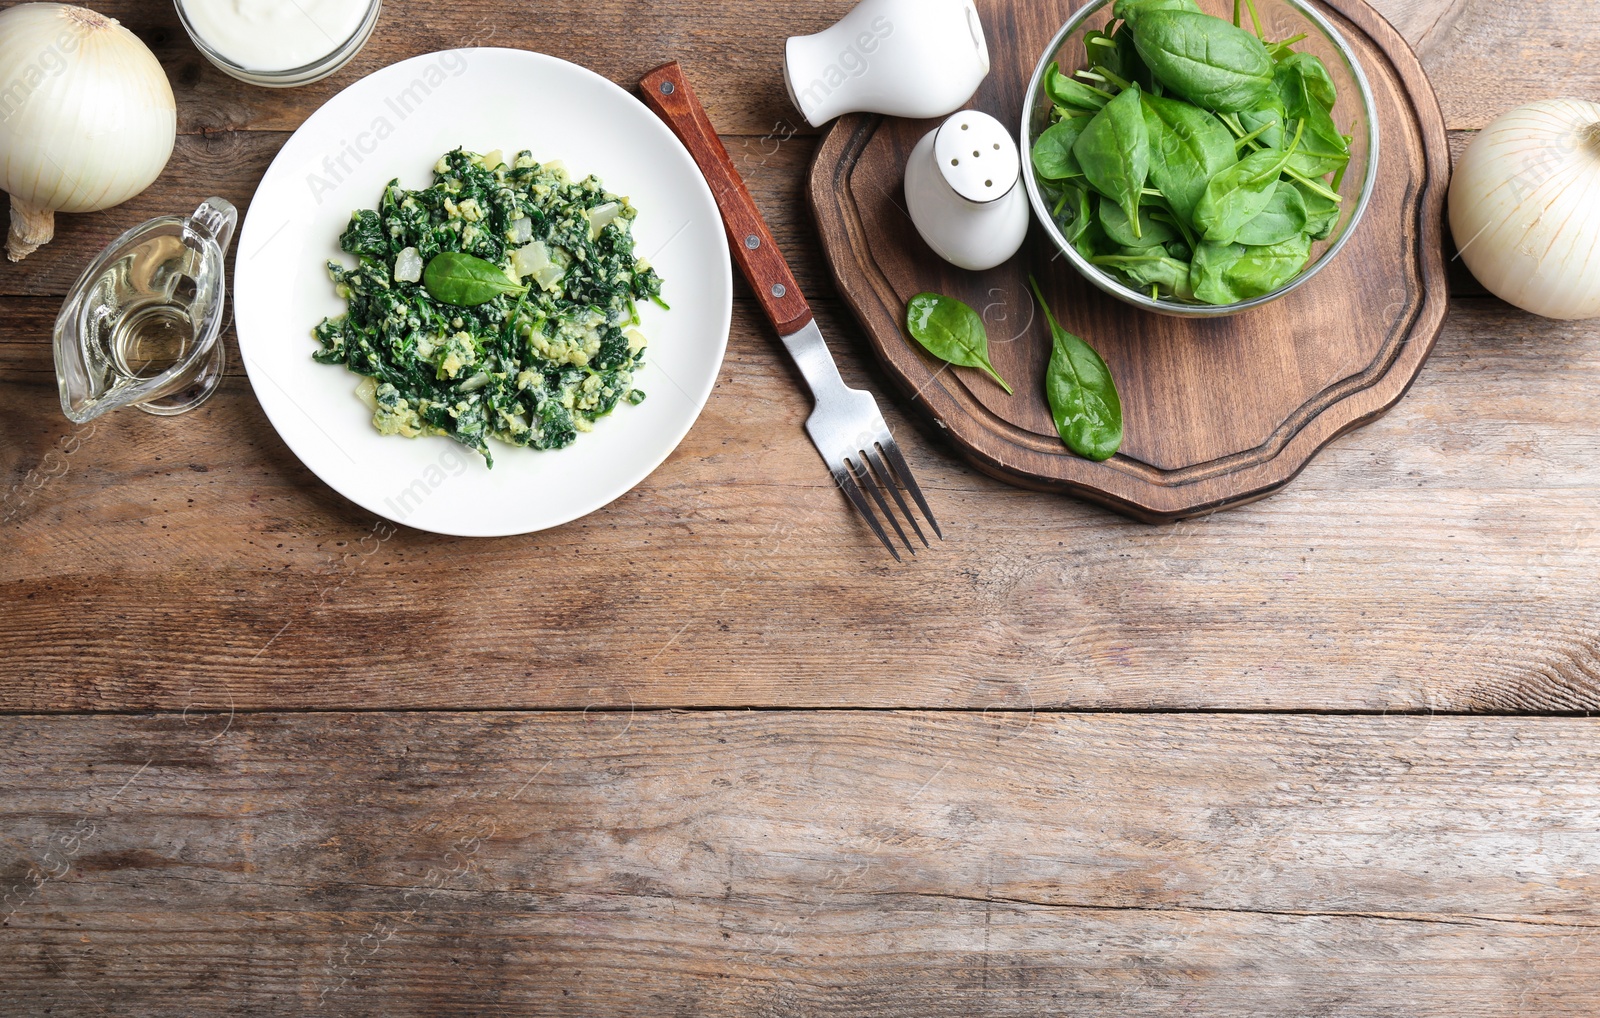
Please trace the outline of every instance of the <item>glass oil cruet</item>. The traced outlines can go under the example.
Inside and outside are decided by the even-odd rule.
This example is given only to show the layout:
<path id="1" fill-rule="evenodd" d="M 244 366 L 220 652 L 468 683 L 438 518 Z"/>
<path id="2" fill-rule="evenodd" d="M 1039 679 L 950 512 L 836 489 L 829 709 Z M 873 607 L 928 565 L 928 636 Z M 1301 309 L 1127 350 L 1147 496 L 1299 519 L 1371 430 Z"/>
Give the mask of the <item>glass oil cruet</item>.
<path id="1" fill-rule="evenodd" d="M 238 210 L 226 200 L 212 197 L 191 215 L 159 217 L 127 232 L 102 253 L 75 284 L 55 325 L 54 353 L 63 410 L 68 418 L 80 424 L 129 405 L 152 414 L 171 417 L 199 407 L 220 385 L 226 361 L 226 346 L 218 340 L 225 321 L 226 295 L 225 256 L 237 224 Z"/>

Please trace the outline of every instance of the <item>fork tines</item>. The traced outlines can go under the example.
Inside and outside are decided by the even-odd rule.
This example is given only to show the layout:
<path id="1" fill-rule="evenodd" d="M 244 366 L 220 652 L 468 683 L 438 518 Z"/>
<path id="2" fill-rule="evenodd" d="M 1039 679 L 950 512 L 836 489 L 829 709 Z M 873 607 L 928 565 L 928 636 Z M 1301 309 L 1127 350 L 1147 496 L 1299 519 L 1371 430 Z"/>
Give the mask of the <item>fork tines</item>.
<path id="1" fill-rule="evenodd" d="M 874 503 L 908 550 L 915 556 L 915 548 L 883 494 L 886 490 L 924 547 L 932 547 L 901 492 L 902 487 L 910 494 L 936 535 L 942 540 L 942 532 L 894 439 L 886 431 L 872 447 L 843 458 L 832 470 L 836 481 L 879 539 L 898 561 L 903 561 L 900 554 L 871 508 Z"/>

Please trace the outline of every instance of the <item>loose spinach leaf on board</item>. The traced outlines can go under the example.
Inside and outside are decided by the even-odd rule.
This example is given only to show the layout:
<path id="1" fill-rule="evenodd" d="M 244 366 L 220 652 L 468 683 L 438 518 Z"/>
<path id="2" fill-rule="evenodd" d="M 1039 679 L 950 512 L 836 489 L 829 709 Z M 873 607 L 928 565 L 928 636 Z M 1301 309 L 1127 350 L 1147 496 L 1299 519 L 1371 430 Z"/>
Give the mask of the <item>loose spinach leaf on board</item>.
<path id="1" fill-rule="evenodd" d="M 1140 209 L 1140 229 L 1136 232 L 1125 212 L 1114 202 L 1101 198 L 1098 204 L 1099 220 L 1108 238 L 1114 243 L 1124 248 L 1143 249 L 1164 245 L 1180 238 L 1175 228 L 1152 217 L 1152 209 L 1148 207 Z"/>
<path id="2" fill-rule="evenodd" d="M 1124 436 L 1122 408 L 1114 380 L 1108 367 L 1098 353 L 1080 338 L 1062 329 L 1045 300 L 1036 279 L 1030 279 L 1034 294 L 1045 311 L 1052 335 L 1053 348 L 1045 379 L 1046 393 L 1058 431 L 1066 445 L 1077 454 L 1097 462 L 1111 458 L 1120 449 Z"/>
<path id="3" fill-rule="evenodd" d="M 512 282 L 504 270 L 490 262 L 467 254 L 446 251 L 436 256 L 428 264 L 424 273 L 424 285 L 431 296 L 440 302 L 458 307 L 471 308 L 485 304 L 501 296 L 519 296 L 528 292 L 529 287 Z"/>
<path id="4" fill-rule="evenodd" d="M 1144 94 L 1142 101 L 1149 140 L 1150 158 L 1149 179 L 1163 194 L 1174 212 L 1187 223 L 1193 224 L 1195 208 L 1213 176 L 1237 162 L 1234 140 L 1223 124 L 1210 114 L 1188 103 Z"/>
<path id="5" fill-rule="evenodd" d="M 1217 305 L 1231 304 L 1272 293 L 1286 284 L 1303 270 L 1309 257 L 1311 242 L 1306 235 L 1300 234 L 1288 241 L 1268 247 L 1249 247 L 1239 244 L 1216 244 L 1209 241 L 1202 243 L 1196 252 L 1192 268 L 1191 283 L 1198 299 Z"/>
<path id="6" fill-rule="evenodd" d="M 1275 66 L 1260 38 L 1210 15 L 1182 10 L 1142 10 L 1133 23 L 1136 48 L 1159 82 L 1172 92 L 1204 108 L 1218 112 L 1235 112 L 1252 108 L 1273 86 Z"/>
<path id="7" fill-rule="evenodd" d="M 1124 211 L 1138 233 L 1137 218 L 1143 189 L 1148 178 L 1150 159 L 1148 130 L 1145 123 L 1139 88 L 1136 84 L 1121 93 L 1092 120 L 1074 146 L 1074 153 L 1089 182 L 1103 195 L 1112 198 Z"/>
<path id="8" fill-rule="evenodd" d="M 1062 120 L 1042 133 L 1035 143 L 1032 152 L 1033 165 L 1039 177 L 1049 181 L 1060 181 L 1083 177 L 1083 172 L 1073 152 L 1073 147 L 1088 125 L 1089 118 L 1076 117 Z"/>
<path id="9" fill-rule="evenodd" d="M 1305 232 L 1308 220 L 1308 213 L 1303 196 L 1295 185 L 1279 179 L 1274 193 L 1266 208 L 1238 232 L 1234 241 L 1249 246 L 1263 247 L 1283 243 Z"/>
<path id="10" fill-rule="evenodd" d="M 1088 85 L 1062 73 L 1058 65 L 1052 64 L 1045 81 L 1046 92 L 1058 106 L 1096 112 L 1104 108 L 1110 100 L 1108 96 Z"/>
<path id="11" fill-rule="evenodd" d="M 1291 147 L 1288 152 L 1271 149 L 1255 152 L 1212 178 L 1196 208 L 1195 224 L 1209 242 L 1225 245 L 1234 243 L 1240 230 L 1264 211 L 1272 199 L 1278 182 L 1295 149 Z"/>
<path id="12" fill-rule="evenodd" d="M 1013 391 L 994 369 L 989 356 L 987 334 L 982 319 L 974 309 L 957 299 L 933 293 L 922 293 L 912 298 L 907 307 L 908 326 L 912 337 L 937 358 L 956 365 L 979 369 L 986 373 L 1010 395 Z"/>

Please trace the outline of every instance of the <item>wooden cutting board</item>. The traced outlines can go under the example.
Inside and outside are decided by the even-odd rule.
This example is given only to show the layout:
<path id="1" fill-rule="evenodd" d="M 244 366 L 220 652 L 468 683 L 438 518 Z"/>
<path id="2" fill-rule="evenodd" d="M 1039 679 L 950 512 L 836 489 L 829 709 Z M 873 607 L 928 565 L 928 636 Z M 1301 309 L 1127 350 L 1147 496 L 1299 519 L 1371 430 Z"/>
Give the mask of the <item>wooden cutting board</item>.
<path id="1" fill-rule="evenodd" d="M 1283 488 L 1332 439 L 1379 416 L 1395 405 L 1418 374 L 1441 329 L 1447 305 L 1442 213 L 1450 166 L 1445 127 L 1436 97 L 1416 57 L 1398 33 L 1362 0 L 1322 0 L 1320 6 L 1357 52 L 1373 87 L 1382 137 L 1377 182 L 1369 209 L 1345 249 L 1309 283 L 1283 300 L 1242 315 L 1220 320 L 1184 320 L 1142 312 L 1099 292 L 1077 274 L 1035 224 L 1022 254 L 998 269 L 978 274 L 950 267 L 925 246 L 904 211 L 903 170 L 911 148 L 938 123 L 863 115 L 842 117 L 823 139 L 810 175 L 810 197 L 833 275 L 885 367 L 907 398 L 945 430 L 961 454 L 984 472 L 1021 486 L 1073 494 L 1147 522 L 1171 521 L 1249 503 Z M 1121 454 L 1100 465 L 1072 456 L 1056 435 L 1041 381 L 1050 352 L 1048 329 L 1028 296 L 1028 273 L 1036 274 L 1066 328 L 1096 345 L 1119 381 L 1127 435 Z M 1012 126 L 1020 122 L 1026 86 L 1039 55 L 1078 5 L 1067 2 L 980 0 L 994 69 L 971 104 Z M 955 295 L 984 313 L 996 365 L 1017 391 L 1011 398 L 975 371 L 946 367 L 904 335 L 904 304 L 923 290 Z"/>

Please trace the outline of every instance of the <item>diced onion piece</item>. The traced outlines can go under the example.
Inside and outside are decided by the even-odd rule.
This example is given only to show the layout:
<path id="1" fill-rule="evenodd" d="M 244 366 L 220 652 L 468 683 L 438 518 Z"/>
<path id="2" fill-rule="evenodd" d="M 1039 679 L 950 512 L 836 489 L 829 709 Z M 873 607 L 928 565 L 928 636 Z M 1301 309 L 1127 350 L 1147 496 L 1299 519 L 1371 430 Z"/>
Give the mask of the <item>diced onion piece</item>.
<path id="1" fill-rule="evenodd" d="M 504 164 L 503 151 L 497 149 L 487 154 L 482 157 L 482 165 L 485 170 L 493 171 Z"/>
<path id="2" fill-rule="evenodd" d="M 519 279 L 527 277 L 551 264 L 547 246 L 541 241 L 536 241 L 518 249 L 512 253 L 511 262 L 512 271 Z"/>
<path id="3" fill-rule="evenodd" d="M 375 413 L 378 408 L 376 397 L 376 391 L 378 387 L 377 379 L 372 377 L 365 377 L 357 386 L 355 394 L 370 411 Z"/>
<path id="4" fill-rule="evenodd" d="M 509 239 L 512 244 L 525 245 L 532 240 L 533 224 L 531 218 L 525 216 L 512 221 L 510 225 Z"/>
<path id="5" fill-rule="evenodd" d="M 394 272 L 394 277 L 397 282 L 417 283 L 421 281 L 424 269 L 424 263 L 417 249 L 413 247 L 407 247 L 401 251 L 397 257 Z"/>
<path id="6" fill-rule="evenodd" d="M 623 209 L 619 202 L 608 202 L 589 211 L 591 240 L 596 239 L 605 228 L 617 219 Z"/>
<path id="7" fill-rule="evenodd" d="M 490 380 L 489 376 L 486 372 L 480 371 L 461 384 L 460 389 L 465 392 L 477 391 L 487 385 Z"/>
<path id="8" fill-rule="evenodd" d="M 565 275 L 566 260 L 559 250 L 553 253 L 543 241 L 535 241 L 512 253 L 512 270 L 519 279 L 532 278 L 542 289 L 549 290 L 554 288 Z"/>

